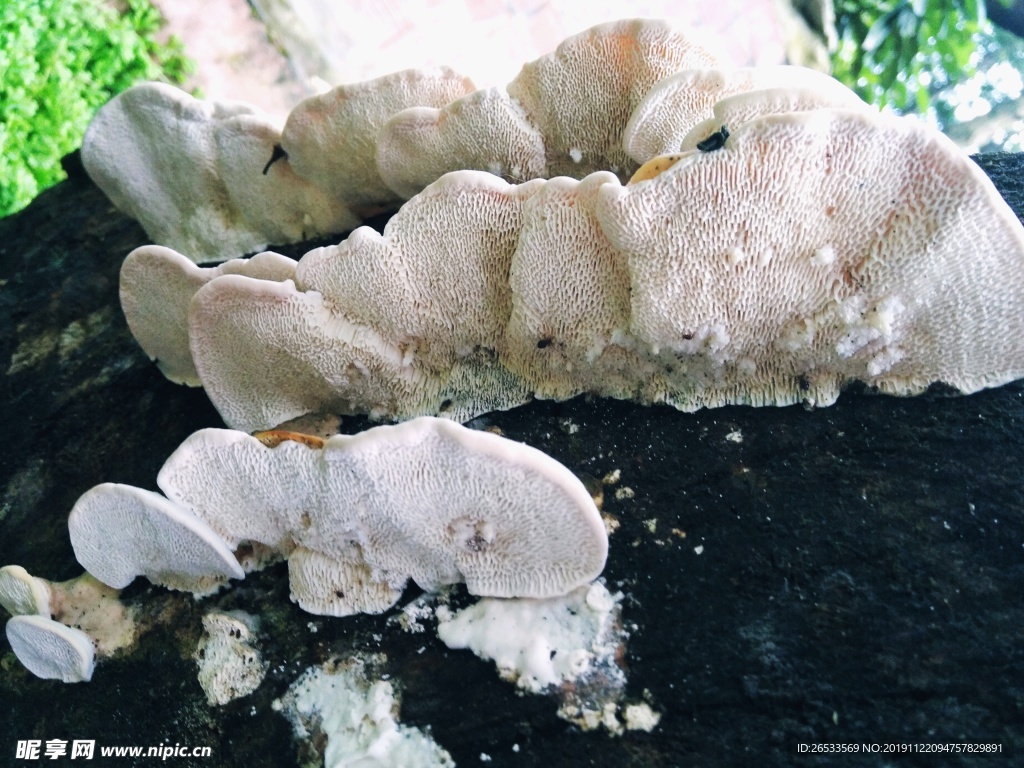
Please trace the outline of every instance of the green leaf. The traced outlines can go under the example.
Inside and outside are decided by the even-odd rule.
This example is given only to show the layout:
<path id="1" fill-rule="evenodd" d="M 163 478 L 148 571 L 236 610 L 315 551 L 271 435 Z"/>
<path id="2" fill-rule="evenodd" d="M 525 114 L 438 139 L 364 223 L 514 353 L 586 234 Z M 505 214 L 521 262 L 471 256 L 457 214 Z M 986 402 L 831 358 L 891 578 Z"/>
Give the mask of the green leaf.
<path id="1" fill-rule="evenodd" d="M 160 79 L 180 84 L 191 67 L 178 40 L 165 46 L 154 38 L 163 21 L 149 0 L 128 0 L 125 14 L 117 14 L 105 0 L 0 0 L 0 193 L 0 217 L 25 206 L 38 191 L 63 179 L 59 158 L 76 147 L 97 106 L 141 79 Z"/>

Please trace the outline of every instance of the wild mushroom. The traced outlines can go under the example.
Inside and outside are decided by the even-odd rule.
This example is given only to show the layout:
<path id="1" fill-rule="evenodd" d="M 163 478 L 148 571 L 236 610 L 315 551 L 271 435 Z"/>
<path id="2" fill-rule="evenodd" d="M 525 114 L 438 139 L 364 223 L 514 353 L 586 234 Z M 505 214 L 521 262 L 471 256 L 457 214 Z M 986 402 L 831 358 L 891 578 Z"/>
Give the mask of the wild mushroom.
<path id="1" fill-rule="evenodd" d="M 197 431 L 165 462 L 157 482 L 172 504 L 192 511 L 230 542 L 257 541 L 288 552 L 298 562 L 289 564 L 293 596 L 307 610 L 341 616 L 358 611 L 380 612 L 396 602 L 408 578 L 428 590 L 463 580 L 473 595 L 542 597 L 563 594 L 599 575 L 607 553 L 607 534 L 586 488 L 565 467 L 533 448 L 440 419 L 422 418 L 398 426 L 378 427 L 354 436 L 334 436 L 319 450 L 287 439 L 273 449 L 244 433 L 212 429 Z"/>
<path id="2" fill-rule="evenodd" d="M 483 170 L 514 182 L 565 175 L 578 178 L 596 170 L 609 169 L 627 179 L 636 166 L 623 150 L 622 133 L 632 112 L 647 92 L 663 78 L 685 68 L 718 65 L 718 57 L 695 41 L 696 36 L 655 20 L 626 20 L 596 26 L 563 41 L 554 52 L 527 64 L 505 90 L 496 88 L 475 92 L 439 108 L 415 108 L 394 114 L 383 127 L 378 141 L 377 165 L 386 184 L 405 198 L 410 197 L 447 172 L 465 169 Z"/>
<path id="3" fill-rule="evenodd" d="M 914 395 L 938 380 L 967 393 L 1024 376 L 1024 345 L 1018 302 L 1007 298 L 1024 292 L 1024 229 L 982 171 L 941 134 L 914 122 L 859 110 L 829 108 L 756 117 L 736 126 L 716 151 L 680 153 L 649 179 L 624 186 L 611 174 L 510 185 L 480 171 L 448 174 L 401 208 L 381 236 L 363 227 L 338 246 L 312 251 L 297 263 L 295 285 L 220 276 L 197 293 L 190 311 L 190 336 L 196 368 L 213 402 L 229 424 L 247 429 L 267 428 L 305 413 L 359 412 L 403 418 L 436 413 L 459 419 L 525 402 L 532 395 L 563 398 L 586 392 L 692 409 L 729 404 L 833 403 L 845 383 L 858 380 L 887 393 Z"/>
<path id="4" fill-rule="evenodd" d="M 107 656 L 133 643 L 137 635 L 134 610 L 120 601 L 119 591 L 100 582 L 87 572 L 67 581 L 55 582 L 32 576 L 23 567 L 11 565 L 0 569 L 0 604 L 13 615 L 36 615 L 52 619 L 66 626 L 85 632 L 93 644 L 98 655 Z"/>
<path id="5" fill-rule="evenodd" d="M 758 88 L 724 97 L 714 104 L 711 117 L 695 125 L 681 140 L 677 149 L 682 152 L 693 149 L 708 150 L 702 145 L 710 137 L 722 131 L 725 125 L 734 130 L 743 123 L 768 115 L 804 112 L 833 107 L 848 109 L 869 109 L 853 92 L 842 87 L 834 88 L 811 87 Z"/>
<path id="6" fill-rule="evenodd" d="M 94 647 L 88 636 L 84 632 L 64 625 L 45 616 L 35 615 L 16 615 L 7 622 L 6 635 L 12 649 L 19 660 L 32 674 L 44 679 L 56 679 L 68 683 L 90 681 L 94 670 Z"/>
<path id="7" fill-rule="evenodd" d="M 778 65 L 763 67 L 709 68 L 689 68 L 673 73 L 654 84 L 635 107 L 623 130 L 623 148 L 635 162 L 642 164 L 657 156 L 681 151 L 683 138 L 704 120 L 712 118 L 715 105 L 730 96 L 754 90 L 778 89 L 781 94 L 800 90 L 803 104 L 817 108 L 833 106 L 851 108 L 865 105 L 856 94 L 838 81 L 822 73 L 803 67 Z"/>
<path id="8" fill-rule="evenodd" d="M 100 108 L 83 138 L 82 160 L 89 175 L 119 209 L 138 219 L 152 239 L 201 260 L 216 260 L 265 248 L 268 242 L 290 242 L 350 229 L 361 220 L 323 190 L 296 175 L 286 160 L 264 167 L 282 137 L 270 118 L 241 103 L 200 101 L 166 84 L 148 83 L 132 87 Z"/>
<path id="9" fill-rule="evenodd" d="M 48 583 L 29 574 L 22 566 L 8 565 L 0 569 L 0 605 L 13 615 L 38 615 L 50 617 L 50 589 Z"/>
<path id="10" fill-rule="evenodd" d="M 598 25 L 563 41 L 553 53 L 526 64 L 508 87 L 509 96 L 521 105 L 529 121 L 544 135 L 549 176 L 569 175 L 578 178 L 595 171 L 608 170 L 627 178 L 635 169 L 634 161 L 623 147 L 623 133 L 631 115 L 649 91 L 661 80 L 683 69 L 718 66 L 721 60 L 718 55 L 697 43 L 692 34 L 679 31 L 663 21 L 633 19 Z"/>
<path id="11" fill-rule="evenodd" d="M 282 281 L 294 277 L 296 261 L 272 252 L 264 252 L 247 259 L 231 259 L 216 267 L 204 268 L 198 266 L 190 259 L 169 248 L 155 245 L 147 245 L 135 249 L 126 257 L 120 272 L 120 303 L 130 330 L 147 355 L 156 362 L 162 373 L 172 382 L 194 386 L 201 386 L 191 355 L 188 338 L 188 307 L 195 293 L 204 285 L 216 277 L 227 274 L 239 274 L 262 280 Z"/>
<path id="12" fill-rule="evenodd" d="M 223 540 L 199 519 L 158 494 L 126 485 L 107 483 L 92 488 L 80 497 L 71 512 L 68 524 L 71 541 L 77 560 L 88 572 L 107 585 L 119 589 L 127 586 L 140 574 L 156 584 L 201 595 L 215 591 L 229 578 L 244 578 L 244 572 Z"/>
<path id="13" fill-rule="evenodd" d="M 324 94 L 307 98 L 292 110 L 283 130 L 281 145 L 295 171 L 353 210 L 368 213 L 398 201 L 394 191 L 383 182 L 377 168 L 377 139 L 381 128 L 390 117 L 404 109 L 415 107 L 440 107 L 472 91 L 474 86 L 469 79 L 447 68 L 398 71 L 367 82 L 338 86 Z"/>

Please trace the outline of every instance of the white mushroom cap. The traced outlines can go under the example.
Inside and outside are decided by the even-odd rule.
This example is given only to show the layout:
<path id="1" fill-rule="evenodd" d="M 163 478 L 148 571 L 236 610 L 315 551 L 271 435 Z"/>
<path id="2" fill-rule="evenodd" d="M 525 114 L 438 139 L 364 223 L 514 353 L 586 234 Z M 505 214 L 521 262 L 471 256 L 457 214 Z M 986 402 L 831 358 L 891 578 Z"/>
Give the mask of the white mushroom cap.
<path id="1" fill-rule="evenodd" d="M 807 98 L 814 94 L 816 106 L 863 107 L 863 102 L 848 88 L 829 76 L 812 69 L 795 66 L 779 65 L 760 67 L 685 69 L 660 80 L 646 93 L 629 118 L 623 133 L 623 147 L 631 158 L 641 164 L 657 156 L 680 151 L 684 137 L 698 124 L 712 117 L 715 104 L 726 97 L 753 90 L 773 89 L 806 91 Z"/>
<path id="2" fill-rule="evenodd" d="M 259 282 L 237 277 L 219 277 L 197 293 L 189 313 L 191 352 L 207 393 L 228 425 L 247 431 L 274 426 L 307 412 L 443 413 L 457 419 L 521 403 L 529 394 L 523 382 L 494 360 L 512 304 L 507 278 L 522 221 L 522 205 L 544 181 L 513 186 L 485 172 L 463 171 L 446 175 L 404 206 L 381 235 L 366 227 L 358 229 L 342 244 L 309 252 L 296 270 L 296 285 Z"/>
<path id="3" fill-rule="evenodd" d="M 227 423 L 245 429 L 266 428 L 300 415 L 357 411 L 403 418 L 434 412 L 460 419 L 525 402 L 533 395 L 562 398 L 585 392 L 692 409 L 730 404 L 833 403 L 844 384 L 859 380 L 888 393 L 913 394 L 940 380 L 967 393 L 1024 376 L 1024 345 L 1018 296 L 1024 295 L 1024 229 L 986 176 L 942 135 L 915 122 L 856 110 L 830 108 L 763 116 L 740 123 L 720 148 L 653 159 L 624 187 L 608 172 L 583 179 L 536 180 L 515 187 L 487 174 L 465 171 L 447 175 L 402 207 L 381 236 L 363 228 L 339 245 L 310 252 L 296 266 L 296 284 L 275 284 L 231 276 L 217 278 L 196 294 L 190 313 L 192 352 L 206 389 Z M 763 101 L 768 91 L 736 97 L 736 103 Z"/>
<path id="4" fill-rule="evenodd" d="M 40 615 L 49 618 L 51 614 L 50 605 L 50 589 L 47 582 L 32 576 L 22 566 L 8 565 L 0 569 L 0 605 L 13 615 Z"/>
<path id="5" fill-rule="evenodd" d="M 201 384 L 192 359 L 188 337 L 188 308 L 195 293 L 213 278 L 226 274 L 242 274 L 253 278 L 280 282 L 294 277 L 296 261 L 272 252 L 264 252 L 247 259 L 232 259 L 216 267 L 204 268 L 198 266 L 190 259 L 169 248 L 156 245 L 146 245 L 135 249 L 125 258 L 120 273 L 120 302 L 128 324 L 136 340 L 150 358 L 156 361 L 162 373 L 173 382 L 195 387 Z"/>
<path id="6" fill-rule="evenodd" d="M 88 636 L 80 630 L 68 627 L 45 616 L 35 615 L 19 615 L 7 621 L 6 635 L 17 658 L 32 674 L 44 679 L 57 679 L 67 683 L 90 681 L 94 668 L 94 647 Z"/>
<path id="7" fill-rule="evenodd" d="M 301 546 L 296 547 L 288 559 L 290 598 L 304 610 L 314 614 L 341 617 L 360 613 L 379 614 L 389 609 L 400 599 L 407 576 L 394 577 L 399 586 L 392 586 L 387 578 L 375 578 L 373 571 L 363 560 L 358 546 L 354 545 L 337 557 L 332 557 Z"/>
<path id="8" fill-rule="evenodd" d="M 543 138 L 537 128 L 530 124 L 518 103 L 510 98 L 504 89 L 492 88 L 478 91 L 458 99 L 439 109 L 418 106 L 394 114 L 382 128 L 377 143 L 377 165 L 381 176 L 387 185 L 403 198 L 409 199 L 446 173 L 466 169 L 478 169 L 515 182 L 547 176 L 547 163 Z"/>
<path id="9" fill-rule="evenodd" d="M 562 42 L 554 52 L 525 65 L 508 87 L 508 94 L 522 106 L 530 122 L 544 136 L 549 176 L 567 175 L 577 177 L 599 170 L 611 170 L 627 178 L 637 166 L 623 148 L 623 131 L 631 114 L 655 83 L 682 69 L 718 66 L 721 62 L 717 55 L 696 42 L 694 35 L 675 30 L 665 22 L 652 20 L 624 20 L 593 27 Z"/>
<path id="10" fill-rule="evenodd" d="M 939 380 L 967 393 L 1024 376 L 1024 350 L 1019 297 L 1024 295 L 1024 229 L 983 172 L 944 136 L 913 121 L 856 110 L 824 109 L 759 118 L 738 126 L 719 151 L 683 153 L 677 163 L 650 180 L 624 187 L 603 186 L 596 212 L 606 236 L 627 258 L 631 280 L 631 332 L 663 365 L 661 397 L 684 410 L 731 403 L 780 404 L 807 401 L 821 405 L 833 403 L 845 382 L 860 380 L 891 394 L 915 394 Z"/>
<path id="11" fill-rule="evenodd" d="M 323 452 L 329 498 L 361 497 L 366 508 L 360 544 L 368 564 L 389 574 L 407 574 L 425 590 L 464 580 L 471 594 L 501 597 L 544 597 L 561 595 L 601 574 L 607 554 L 607 535 L 589 492 L 567 468 L 535 448 L 485 432 L 472 430 L 447 420 L 424 417 L 393 427 L 378 427 L 351 437 L 339 436 L 328 440 Z M 345 527 L 326 521 L 303 538 L 307 546 L 321 550 L 337 548 L 348 537 Z M 369 498 L 359 487 L 365 484 L 379 491 Z"/>
<path id="12" fill-rule="evenodd" d="M 270 241 L 292 241 L 353 228 L 361 220 L 324 190 L 295 175 L 285 158 L 266 167 L 281 134 L 270 118 L 241 103 L 201 101 L 167 84 L 147 83 L 130 88 L 104 105 L 93 119 L 83 139 L 82 160 L 89 175 L 119 209 L 137 219 L 152 239 L 201 260 L 218 260 L 264 248 Z"/>
<path id="13" fill-rule="evenodd" d="M 469 79 L 445 67 L 434 69 L 406 70 L 361 83 L 339 86 L 323 94 L 307 98 L 292 110 L 283 130 L 281 144 L 287 155 L 289 164 L 299 174 L 326 191 L 336 199 L 356 209 L 372 209 L 397 200 L 394 192 L 385 185 L 378 174 L 376 165 L 378 132 L 391 116 L 409 107 L 440 107 L 472 91 L 474 86 Z"/>
<path id="14" fill-rule="evenodd" d="M 425 590 L 463 580 L 474 595 L 541 597 L 562 594 L 600 574 L 607 554 L 607 535 L 592 499 L 578 479 L 562 465 L 532 448 L 440 419 L 422 418 L 397 426 L 375 428 L 352 437 L 332 436 L 319 451 L 288 440 L 273 448 L 243 433 L 208 429 L 193 434 L 166 462 L 157 480 L 169 499 L 240 540 L 277 539 L 281 530 L 287 531 L 296 545 L 290 569 L 293 596 L 307 610 L 343 616 L 358 610 L 381 611 L 392 605 L 410 576 Z"/>
<path id="15" fill-rule="evenodd" d="M 273 427 L 307 413 L 326 414 L 375 412 L 382 414 L 395 412 L 406 402 L 426 398 L 440 386 L 421 376 L 404 377 L 402 367 L 403 354 L 396 344 L 389 344 L 371 327 L 357 325 L 340 316 L 318 291 L 298 291 L 292 281 L 276 283 L 232 275 L 216 278 L 197 292 L 189 311 L 191 353 L 204 388 L 227 425 L 247 431 Z M 435 408 L 442 398 L 437 395 L 428 399 Z"/>
<path id="16" fill-rule="evenodd" d="M 601 187 L 608 184 L 618 187 L 617 177 L 607 172 L 597 172 L 578 182 L 563 177 L 549 180 L 524 205 L 524 222 L 509 275 L 513 305 L 502 347 L 502 361 L 526 380 L 531 391 L 541 398 L 565 399 L 584 391 L 600 392 L 618 397 L 631 397 L 652 364 L 629 347 L 625 337 L 630 323 L 630 281 L 627 262 L 604 235 L 594 211 Z"/>
<path id="17" fill-rule="evenodd" d="M 139 575 L 168 588 L 205 594 L 215 590 L 228 578 L 244 578 L 244 573 L 225 542 L 201 520 L 158 494 L 126 485 L 107 483 L 89 489 L 76 503 L 69 517 L 69 533 L 77 560 L 91 574 L 107 585 L 119 589 L 128 585 Z"/>

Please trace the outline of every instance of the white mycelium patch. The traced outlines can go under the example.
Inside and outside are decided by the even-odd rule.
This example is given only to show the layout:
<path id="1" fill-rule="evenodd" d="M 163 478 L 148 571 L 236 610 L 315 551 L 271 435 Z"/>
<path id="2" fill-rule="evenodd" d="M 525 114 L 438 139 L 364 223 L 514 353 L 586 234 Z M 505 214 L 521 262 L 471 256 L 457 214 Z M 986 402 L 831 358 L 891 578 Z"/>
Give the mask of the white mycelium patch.
<path id="1" fill-rule="evenodd" d="M 552 599 L 484 599 L 465 609 L 453 613 L 443 606 L 437 609 L 439 638 L 451 648 L 468 648 L 480 657 L 494 660 L 502 678 L 531 693 L 557 693 L 562 700 L 558 715 L 589 730 L 603 724 L 614 734 L 623 730 L 615 714 L 625 689 L 626 677 L 616 661 L 625 637 L 621 624 L 621 592 L 613 595 L 599 582 L 575 590 L 566 596 Z"/>
<path id="2" fill-rule="evenodd" d="M 264 679 L 268 666 L 254 646 L 256 619 L 240 612 L 225 613 L 214 611 L 203 617 L 204 636 L 200 642 L 195 655 L 199 668 L 198 679 L 211 705 L 222 705 L 255 691 Z"/>
<path id="3" fill-rule="evenodd" d="M 454 768 L 455 763 L 447 752 L 420 730 L 399 724 L 397 718 L 399 707 L 392 684 L 382 680 L 373 681 L 367 674 L 367 663 L 361 659 L 353 659 L 330 671 L 318 667 L 309 669 L 289 689 L 285 696 L 274 702 L 274 708 L 285 713 L 294 726 L 296 738 L 312 739 L 316 732 L 322 732 L 327 738 L 323 765 L 327 768 L 340 768 L 344 766 L 401 766 L 405 768 Z"/>

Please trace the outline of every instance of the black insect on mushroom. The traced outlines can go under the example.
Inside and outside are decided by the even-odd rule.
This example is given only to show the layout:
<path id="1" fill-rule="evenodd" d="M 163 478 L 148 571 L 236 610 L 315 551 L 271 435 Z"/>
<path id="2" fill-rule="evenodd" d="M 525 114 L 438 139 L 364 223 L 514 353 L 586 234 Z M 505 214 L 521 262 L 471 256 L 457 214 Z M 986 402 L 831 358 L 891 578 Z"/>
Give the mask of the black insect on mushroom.
<path id="1" fill-rule="evenodd" d="M 711 152 L 722 148 L 730 134 L 727 127 L 723 125 L 720 130 L 710 135 L 695 146 L 702 152 Z"/>
<path id="2" fill-rule="evenodd" d="M 267 175 L 270 168 L 274 163 L 281 159 L 285 159 L 289 156 L 280 143 L 273 146 L 272 155 L 263 169 L 262 175 Z"/>

